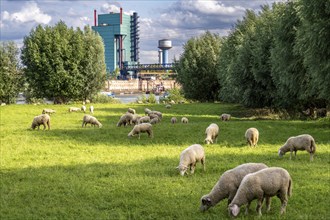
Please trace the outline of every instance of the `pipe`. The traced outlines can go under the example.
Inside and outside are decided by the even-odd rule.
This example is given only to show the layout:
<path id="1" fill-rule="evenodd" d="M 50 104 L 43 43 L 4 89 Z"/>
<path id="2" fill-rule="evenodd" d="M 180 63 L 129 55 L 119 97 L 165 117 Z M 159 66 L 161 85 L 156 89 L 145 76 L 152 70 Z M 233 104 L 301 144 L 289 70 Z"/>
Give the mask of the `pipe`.
<path id="1" fill-rule="evenodd" d="M 122 8 L 120 8 L 120 26 L 122 23 L 122 15 L 123 11 L 122 13 Z"/>
<path id="2" fill-rule="evenodd" d="M 97 15 L 97 11 L 95 10 L 94 10 L 94 26 L 97 26 L 97 17 L 96 19 Z"/>

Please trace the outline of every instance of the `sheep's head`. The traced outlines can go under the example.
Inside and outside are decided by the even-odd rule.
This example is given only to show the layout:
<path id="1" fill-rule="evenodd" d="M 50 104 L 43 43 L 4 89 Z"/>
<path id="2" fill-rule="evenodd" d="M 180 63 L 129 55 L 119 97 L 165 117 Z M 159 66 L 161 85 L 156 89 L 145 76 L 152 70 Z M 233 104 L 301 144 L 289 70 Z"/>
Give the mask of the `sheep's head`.
<path id="1" fill-rule="evenodd" d="M 239 214 L 240 210 L 240 206 L 239 208 L 236 204 L 230 204 L 228 207 L 229 216 L 230 215 L 234 217 L 235 217 Z"/>
<path id="2" fill-rule="evenodd" d="M 37 126 L 35 123 L 32 123 L 31 128 L 32 129 L 34 130 Z"/>
<path id="3" fill-rule="evenodd" d="M 184 175 L 187 171 L 188 167 L 184 165 L 180 165 L 176 168 L 180 171 L 180 175 L 183 176 L 184 176 Z"/>
<path id="4" fill-rule="evenodd" d="M 213 144 L 213 143 L 212 139 L 208 138 L 206 138 L 204 142 L 207 144 Z"/>
<path id="5" fill-rule="evenodd" d="M 206 195 L 201 198 L 201 202 L 200 211 L 205 212 L 203 211 L 207 211 L 212 205 L 213 207 L 212 202 L 210 197 L 207 196 L 209 195 Z"/>
<path id="6" fill-rule="evenodd" d="M 280 157 L 284 157 L 282 156 L 286 153 L 284 152 L 280 149 L 278 152 L 278 154 Z"/>

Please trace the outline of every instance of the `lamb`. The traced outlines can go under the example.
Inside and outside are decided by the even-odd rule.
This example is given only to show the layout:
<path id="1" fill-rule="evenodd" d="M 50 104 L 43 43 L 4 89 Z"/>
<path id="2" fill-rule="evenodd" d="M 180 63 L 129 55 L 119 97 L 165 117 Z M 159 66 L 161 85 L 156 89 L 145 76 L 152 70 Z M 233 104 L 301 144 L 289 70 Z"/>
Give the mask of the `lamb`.
<path id="1" fill-rule="evenodd" d="M 48 126 L 48 130 L 50 130 L 50 116 L 47 114 L 41 114 L 41 115 L 34 117 L 33 121 L 31 125 L 31 128 L 34 130 L 37 126 L 39 131 L 40 125 L 42 125 L 44 126 L 44 130 L 46 129 L 46 125 Z"/>
<path id="2" fill-rule="evenodd" d="M 132 114 L 136 114 L 136 113 L 135 109 L 129 108 L 128 108 L 127 112 L 131 113 Z"/>
<path id="3" fill-rule="evenodd" d="M 82 110 L 80 108 L 74 107 L 70 107 L 68 111 L 71 112 L 76 112 Z"/>
<path id="4" fill-rule="evenodd" d="M 155 124 L 160 122 L 160 119 L 157 117 L 154 118 L 150 120 L 150 124 Z"/>
<path id="5" fill-rule="evenodd" d="M 94 112 L 94 107 L 91 105 L 89 109 L 91 114 L 95 113 Z"/>
<path id="6" fill-rule="evenodd" d="M 225 114 L 225 113 L 221 115 L 220 118 L 222 121 L 229 121 L 231 117 L 231 115 L 229 114 Z"/>
<path id="7" fill-rule="evenodd" d="M 204 150 L 202 146 L 198 144 L 193 144 L 181 152 L 180 157 L 179 167 L 178 165 L 177 169 L 179 169 L 181 176 L 184 176 L 185 172 L 186 174 L 189 167 L 190 170 L 190 173 L 193 174 L 195 169 L 196 163 L 200 161 L 203 166 L 203 170 L 205 171 L 205 154 Z"/>
<path id="8" fill-rule="evenodd" d="M 81 109 L 85 114 L 86 110 L 86 106 L 84 104 L 81 108 Z"/>
<path id="9" fill-rule="evenodd" d="M 268 167 L 268 166 L 262 163 L 245 163 L 247 164 L 242 164 L 232 169 L 228 170 L 222 174 L 218 181 L 209 194 L 202 196 L 200 210 L 205 211 L 219 203 L 222 199 L 228 198 L 228 204 L 230 204 L 236 193 L 242 180 L 247 174 L 255 172 Z"/>
<path id="10" fill-rule="evenodd" d="M 296 158 L 296 154 L 298 150 L 306 150 L 310 155 L 310 161 L 313 161 L 313 155 L 315 154 L 316 148 L 315 141 L 313 137 L 311 135 L 307 134 L 302 134 L 304 135 L 295 136 L 288 138 L 288 139 L 284 145 L 279 149 L 278 153 L 281 158 L 286 152 L 290 151 L 290 160 L 292 157 L 292 152 L 294 151 Z"/>
<path id="11" fill-rule="evenodd" d="M 52 109 L 46 109 L 48 108 L 44 109 L 43 108 L 42 114 L 46 114 L 51 115 L 52 113 L 56 113 L 56 111 Z"/>
<path id="12" fill-rule="evenodd" d="M 148 123 L 140 123 L 142 124 L 135 125 L 133 129 L 129 132 L 128 137 L 131 137 L 136 135 L 137 134 L 139 135 L 138 139 L 140 139 L 140 133 L 148 133 L 148 136 L 152 138 L 153 137 L 152 124 Z"/>
<path id="13" fill-rule="evenodd" d="M 143 116 L 145 117 L 141 117 L 138 121 L 139 125 L 141 123 L 145 123 L 150 122 L 150 117 L 148 116 Z"/>
<path id="14" fill-rule="evenodd" d="M 244 177 L 239 187 L 235 196 L 231 202 L 228 207 L 229 214 L 236 217 L 239 213 L 241 206 L 247 204 L 246 210 L 246 214 L 247 214 L 249 206 L 252 200 L 258 199 L 257 208 L 258 215 L 262 215 L 261 210 L 263 200 L 266 199 L 267 212 L 270 208 L 271 197 L 276 196 L 281 200 L 281 208 L 280 212 L 281 214 L 285 213 L 286 207 L 288 200 L 292 193 L 292 180 L 289 173 L 285 169 L 277 167 L 272 167 L 263 169 L 254 173 L 249 174 Z"/>
<path id="15" fill-rule="evenodd" d="M 85 115 L 83 118 L 82 127 L 84 127 L 85 125 L 85 128 L 88 123 L 89 123 L 93 126 L 98 126 L 100 129 L 102 126 L 102 124 L 94 117 L 90 115 Z"/>
<path id="16" fill-rule="evenodd" d="M 121 125 L 125 125 L 124 126 L 132 124 L 133 116 L 133 114 L 129 113 L 125 113 L 127 114 L 122 115 L 119 120 L 117 124 L 117 127 L 120 127 Z"/>
<path id="17" fill-rule="evenodd" d="M 172 117 L 171 120 L 172 125 L 173 124 L 177 123 L 177 118 L 176 117 Z"/>
<path id="18" fill-rule="evenodd" d="M 259 131 L 255 128 L 250 128 L 246 130 L 245 137 L 249 146 L 254 146 L 254 148 L 257 144 L 259 137 Z"/>
<path id="19" fill-rule="evenodd" d="M 188 123 L 189 122 L 188 118 L 184 117 L 182 117 L 181 122 L 184 123 Z"/>
<path id="20" fill-rule="evenodd" d="M 207 127 L 205 132 L 206 136 L 205 143 L 207 144 L 211 144 L 209 143 L 213 144 L 215 140 L 216 143 L 217 141 L 218 134 L 219 132 L 219 128 L 217 124 L 213 123 L 211 124 Z"/>

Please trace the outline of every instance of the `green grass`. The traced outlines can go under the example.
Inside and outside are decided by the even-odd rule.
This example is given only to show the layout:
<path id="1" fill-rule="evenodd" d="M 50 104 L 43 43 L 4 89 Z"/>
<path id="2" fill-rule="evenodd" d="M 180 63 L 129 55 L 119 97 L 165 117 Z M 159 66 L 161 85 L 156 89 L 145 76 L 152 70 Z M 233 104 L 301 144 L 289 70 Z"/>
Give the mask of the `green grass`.
<path id="1" fill-rule="evenodd" d="M 202 195 L 209 193 L 221 174 L 225 171 L 245 162 L 263 162 L 270 166 L 279 166 L 288 170 L 293 180 L 293 196 L 289 199 L 286 215 L 279 216 L 280 200 L 273 197 L 271 211 L 267 214 L 263 208 L 263 219 L 329 219 L 330 213 L 330 171 L 330 119 L 310 121 L 284 120 L 251 120 L 251 111 L 235 105 L 217 104 L 197 104 L 174 105 L 171 109 L 166 109 L 163 105 L 111 104 L 95 104 L 95 115 L 104 126 L 100 129 L 91 127 L 81 128 L 83 113 L 68 113 L 68 105 L 14 105 L 1 107 L 1 154 L 0 219 L 230 219 L 226 207 L 226 200 L 204 213 L 199 212 L 200 199 Z M 132 127 L 115 127 L 121 114 L 125 113 L 128 107 L 134 107 L 140 115 L 146 107 L 163 112 L 164 120 L 154 126 L 154 138 L 150 139 L 143 133 L 140 140 L 135 137 L 130 139 L 126 137 Z M 194 175 L 181 177 L 175 168 L 178 164 L 180 151 L 195 143 L 202 143 L 206 152 L 206 172 L 202 172 L 202 166 L 198 164 Z M 288 154 L 281 159 L 276 152 L 289 136 L 310 133 L 316 140 L 317 151 L 312 163 L 307 152 L 298 151 L 296 159 L 290 160 Z M 56 109 L 57 113 L 51 116 L 52 127 L 50 131 L 29 130 L 34 115 L 39 115 L 44 107 Z M 220 135 L 217 144 L 211 145 L 203 145 L 205 129 L 211 122 L 216 122 L 220 128 Z M 248 148 L 244 139 L 245 130 L 250 127 L 259 128 L 260 138 L 257 148 Z M 169 124 L 172 116 L 180 117 L 186 115 L 189 119 L 189 124 Z M 249 216 L 240 213 L 238 219 L 258 219 L 255 209 L 256 204 L 254 201 Z M 233 121 L 221 122 L 217 116 L 224 112 L 233 114 Z"/>

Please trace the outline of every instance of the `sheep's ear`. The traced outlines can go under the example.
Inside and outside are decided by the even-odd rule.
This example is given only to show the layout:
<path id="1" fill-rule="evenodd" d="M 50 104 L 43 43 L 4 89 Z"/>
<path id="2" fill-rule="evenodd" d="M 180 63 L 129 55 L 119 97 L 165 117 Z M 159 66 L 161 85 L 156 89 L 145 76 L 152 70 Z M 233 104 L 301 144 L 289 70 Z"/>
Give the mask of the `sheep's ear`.
<path id="1" fill-rule="evenodd" d="M 207 205 L 211 204 L 211 199 L 208 197 L 202 199 L 202 203 L 203 205 Z"/>

